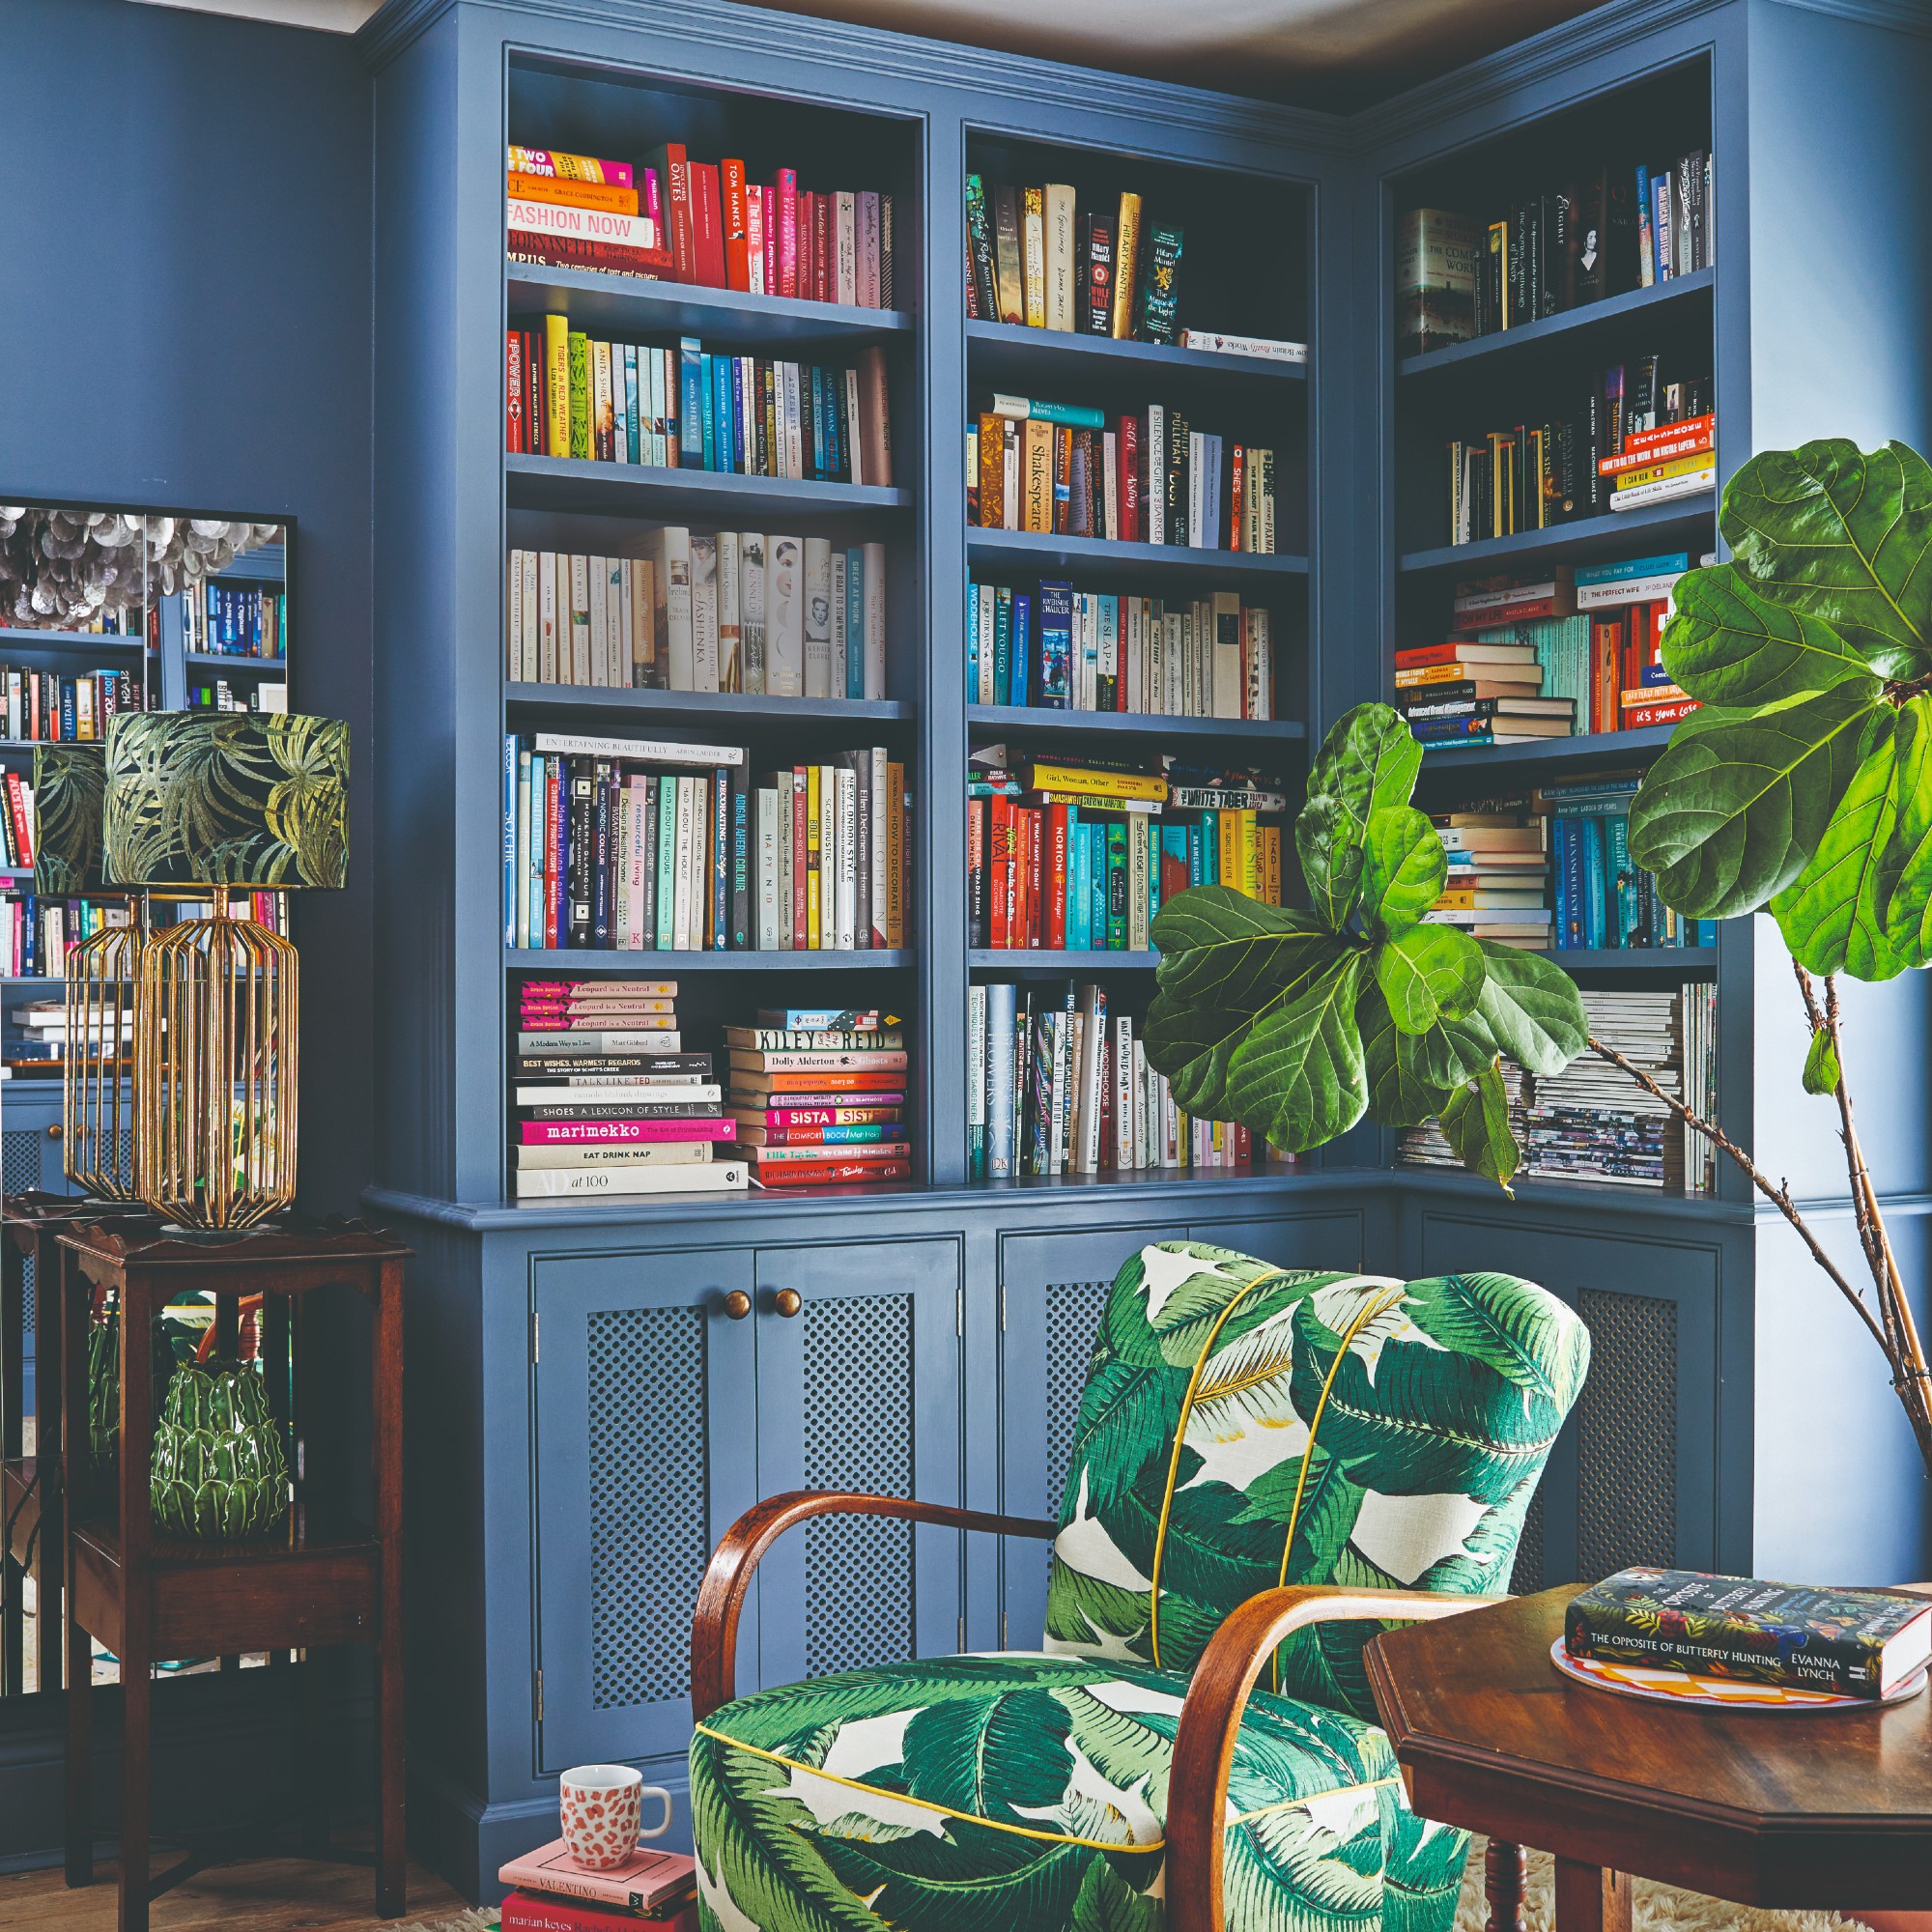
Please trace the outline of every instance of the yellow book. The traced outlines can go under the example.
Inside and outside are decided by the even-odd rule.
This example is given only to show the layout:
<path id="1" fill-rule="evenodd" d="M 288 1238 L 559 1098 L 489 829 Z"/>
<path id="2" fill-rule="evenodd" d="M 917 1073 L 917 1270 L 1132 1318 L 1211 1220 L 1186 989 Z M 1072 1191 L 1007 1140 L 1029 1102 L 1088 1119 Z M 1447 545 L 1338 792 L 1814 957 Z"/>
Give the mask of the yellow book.
<path id="1" fill-rule="evenodd" d="M 570 443 L 568 316 L 552 314 L 545 317 L 544 332 L 547 417 L 545 452 L 552 456 L 567 453 Z"/>
<path id="2" fill-rule="evenodd" d="M 1239 856 L 1239 889 L 1250 897 L 1261 898 L 1260 856 L 1257 836 L 1257 814 L 1253 809 L 1239 809 L 1233 814 L 1237 822 L 1237 840 Z"/>
<path id="3" fill-rule="evenodd" d="M 1277 826 L 1258 826 L 1263 855 L 1262 870 L 1263 897 L 1266 903 L 1276 906 L 1282 905 L 1282 829 Z"/>
<path id="4" fill-rule="evenodd" d="M 1054 479 L 1053 425 L 1030 419 L 1020 426 L 1022 440 L 1020 455 L 1022 498 L 1020 527 L 1029 532 L 1051 533 L 1053 527 Z"/>
<path id="5" fill-rule="evenodd" d="M 587 459 L 591 457 L 592 401 L 592 376 L 589 339 L 585 333 L 573 330 L 568 335 L 568 448 L 571 458 Z"/>
<path id="6" fill-rule="evenodd" d="M 1152 775 L 1094 770 L 1033 759 L 1026 767 L 1032 788 L 1090 796 L 1098 796 L 1164 802 L 1170 793 L 1166 778 Z"/>
<path id="7" fill-rule="evenodd" d="M 1137 292 L 1142 206 L 1140 195 L 1123 191 L 1120 198 L 1115 247 L 1115 274 L 1112 297 L 1111 336 L 1116 339 L 1131 339 L 1133 332 L 1135 296 Z"/>
<path id="8" fill-rule="evenodd" d="M 1714 451 L 1706 450 L 1682 456 L 1653 465 L 1618 472 L 1613 479 L 1613 489 L 1620 491 L 1651 482 L 1705 470 L 1715 470 Z"/>
<path id="9" fill-rule="evenodd" d="M 1473 909 L 1476 903 L 1476 896 L 1474 888 L 1453 888 L 1442 891 L 1432 909 L 1441 910 Z"/>
<path id="10" fill-rule="evenodd" d="M 822 852 L 820 835 L 820 767 L 810 764 L 807 769 L 807 878 L 806 933 L 802 950 L 819 950 L 820 942 Z"/>
<path id="11" fill-rule="evenodd" d="M 887 948 L 895 949 L 904 946 L 904 830 L 905 767 L 902 763 L 889 762 L 887 768 L 887 900 L 885 920 Z"/>
<path id="12" fill-rule="evenodd" d="M 1044 197 L 1042 188 L 1030 186 L 1023 189 L 1022 244 L 1023 278 L 1026 326 L 1042 328 L 1046 326 L 1046 287 Z"/>
<path id="13" fill-rule="evenodd" d="M 1075 328 L 1076 283 L 1079 254 L 1076 231 L 1076 191 L 1071 185 L 1049 184 L 1044 187 L 1044 326 L 1051 330 L 1071 331 Z"/>
<path id="14" fill-rule="evenodd" d="M 1218 810 L 1214 812 L 1217 859 L 1216 876 L 1217 882 L 1239 891 L 1241 877 L 1238 847 L 1237 818 L 1234 810 Z"/>

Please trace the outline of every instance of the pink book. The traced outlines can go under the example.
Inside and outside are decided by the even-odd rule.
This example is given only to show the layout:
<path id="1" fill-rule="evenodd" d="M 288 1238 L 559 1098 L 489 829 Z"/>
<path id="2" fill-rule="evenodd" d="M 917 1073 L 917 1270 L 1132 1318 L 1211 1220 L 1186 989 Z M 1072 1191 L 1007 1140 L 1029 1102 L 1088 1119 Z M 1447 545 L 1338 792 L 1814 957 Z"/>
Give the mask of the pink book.
<path id="1" fill-rule="evenodd" d="M 524 1122 L 520 1126 L 521 1143 L 531 1146 L 565 1145 L 621 1145 L 667 1141 L 689 1142 L 731 1140 L 737 1132 L 737 1122 L 724 1118 L 681 1119 L 658 1119 Z"/>
<path id="2" fill-rule="evenodd" d="M 778 293 L 782 298 L 800 298 L 800 254 L 799 201 L 796 170 L 779 169 L 774 185 L 778 215 Z"/>
<path id="3" fill-rule="evenodd" d="M 801 1108 L 902 1107 L 906 1096 L 902 1092 L 832 1093 L 828 1094 L 782 1092 L 766 1096 L 753 1097 L 743 1094 L 740 1090 L 734 1090 L 727 1104 L 744 1107 L 758 1106 L 779 1109 L 794 1119 L 801 1118 L 793 1111 Z"/>
<path id="4" fill-rule="evenodd" d="M 647 167 L 642 170 L 640 196 L 643 210 L 661 238 L 667 235 L 664 220 L 660 177 L 657 168 Z"/>
<path id="5" fill-rule="evenodd" d="M 500 1866 L 497 1876 L 502 1885 L 596 1901 L 643 1913 L 677 1899 L 696 1888 L 696 1865 L 691 1856 L 639 1847 L 631 1860 L 615 1867 L 592 1872 L 580 1866 L 571 1856 L 566 1841 L 560 1837 Z"/>

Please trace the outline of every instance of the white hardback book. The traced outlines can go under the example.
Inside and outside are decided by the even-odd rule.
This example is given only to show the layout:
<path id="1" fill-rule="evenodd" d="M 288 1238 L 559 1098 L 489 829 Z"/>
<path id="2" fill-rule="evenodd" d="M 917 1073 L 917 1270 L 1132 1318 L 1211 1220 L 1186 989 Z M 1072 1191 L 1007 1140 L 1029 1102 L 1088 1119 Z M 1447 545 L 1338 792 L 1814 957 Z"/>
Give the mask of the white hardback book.
<path id="1" fill-rule="evenodd" d="M 758 786 L 754 796 L 754 837 L 756 897 L 756 945 L 759 951 L 770 952 L 781 949 L 779 911 L 779 794 L 776 786 Z"/>
<path id="2" fill-rule="evenodd" d="M 737 532 L 720 531 L 716 538 L 719 691 L 737 694 L 745 689 L 741 615 L 742 575 L 741 536 Z"/>
<path id="3" fill-rule="evenodd" d="M 883 700 L 887 695 L 886 661 L 886 554 L 884 542 L 870 541 L 863 546 L 865 589 L 864 625 L 865 663 L 863 694 L 867 700 Z"/>
<path id="4" fill-rule="evenodd" d="M 648 532 L 645 554 L 653 564 L 660 645 L 667 653 L 668 689 L 687 691 L 696 690 L 692 590 L 692 539 L 689 527 L 668 526 Z"/>
<path id="5" fill-rule="evenodd" d="M 814 699 L 832 696 L 831 672 L 831 546 L 827 539 L 808 536 L 804 543 L 804 696 Z"/>
<path id="6" fill-rule="evenodd" d="M 765 535 L 757 532 L 744 532 L 740 534 L 740 582 L 739 616 L 743 668 L 743 690 L 749 695 L 764 695 L 767 690 L 767 555 Z"/>
<path id="7" fill-rule="evenodd" d="M 518 1169 L 515 1185 L 519 1198 L 604 1196 L 741 1190 L 747 1188 L 747 1165 L 739 1160 L 628 1166 L 601 1165 L 581 1169 Z"/>
<path id="8" fill-rule="evenodd" d="M 780 697 L 805 696 L 805 563 L 803 539 L 774 533 L 767 538 L 768 554 L 766 609 L 767 695 Z"/>

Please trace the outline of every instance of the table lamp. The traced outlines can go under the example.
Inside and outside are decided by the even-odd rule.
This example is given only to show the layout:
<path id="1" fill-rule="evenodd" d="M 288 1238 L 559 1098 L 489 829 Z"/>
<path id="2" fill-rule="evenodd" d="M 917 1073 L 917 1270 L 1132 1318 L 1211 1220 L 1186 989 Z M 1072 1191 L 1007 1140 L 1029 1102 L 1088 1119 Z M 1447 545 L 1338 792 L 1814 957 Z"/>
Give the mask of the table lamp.
<path id="1" fill-rule="evenodd" d="M 121 885 L 205 889 L 213 898 L 211 916 L 184 921 L 151 937 L 140 952 L 134 1025 L 135 1193 L 154 1212 L 183 1229 L 243 1230 L 292 1204 L 296 1187 L 298 997 L 298 955 L 288 938 L 230 909 L 231 889 L 341 888 L 347 875 L 348 725 L 309 716 L 232 713 L 126 713 L 111 720 L 107 741 L 104 831 L 106 877 Z"/>
<path id="2" fill-rule="evenodd" d="M 126 923 L 109 923 L 67 949 L 65 970 L 65 1052 L 63 1064 L 63 1166 L 68 1180 L 89 1197 L 113 1201 L 134 1200 L 131 1168 L 122 1137 L 132 1128 L 133 1106 L 124 1104 L 128 1056 L 128 1019 L 135 1003 L 137 968 L 146 919 L 139 895 L 129 893 Z M 45 897 L 111 896 L 102 874 L 105 748 L 96 741 L 36 745 L 34 753 L 34 890 Z"/>

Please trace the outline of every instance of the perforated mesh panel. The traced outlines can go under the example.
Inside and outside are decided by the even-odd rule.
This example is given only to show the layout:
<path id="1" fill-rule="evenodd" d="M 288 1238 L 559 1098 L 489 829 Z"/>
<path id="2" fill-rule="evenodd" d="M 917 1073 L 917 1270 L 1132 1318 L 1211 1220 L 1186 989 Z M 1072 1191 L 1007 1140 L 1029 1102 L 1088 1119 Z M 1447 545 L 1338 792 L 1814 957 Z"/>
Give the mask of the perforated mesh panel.
<path id="1" fill-rule="evenodd" d="M 1048 1284 L 1045 1291 L 1047 1378 L 1046 1459 L 1042 1502 L 1044 1515 L 1056 1519 L 1061 1511 L 1081 1399 L 1094 1342 L 1112 1284 L 1105 1281 Z"/>
<path id="2" fill-rule="evenodd" d="M 1521 1595 L 1532 1594 L 1544 1587 L 1544 1526 L 1545 1519 L 1544 1491 L 1540 1488 L 1534 1496 L 1526 1514 L 1517 1551 L 1509 1588 L 1511 1594 Z"/>
<path id="3" fill-rule="evenodd" d="M 804 1474 L 807 1487 L 910 1496 L 913 1483 L 914 1302 L 908 1294 L 809 1300 L 802 1311 L 804 1368 Z M 813 1521 L 807 1526 L 806 1668 L 811 1676 L 907 1658 L 913 1654 L 913 1525 L 881 1519 L 840 1517 Z"/>
<path id="4" fill-rule="evenodd" d="M 1591 1364 L 1578 1407 L 1578 1568 L 1587 1583 L 1632 1565 L 1671 1566 L 1675 1556 L 1677 1383 L 1677 1310 L 1673 1300 L 1585 1288 L 1579 1294 L 1578 1311 L 1591 1334 Z"/>
<path id="5" fill-rule="evenodd" d="M 593 1703 L 599 1710 L 658 1702 L 688 1694 L 691 1616 L 708 1551 L 708 1487 L 705 1449 L 706 1359 L 703 1313 L 696 1308 L 625 1309 L 589 1316 L 587 1340 L 593 1680 Z"/>
<path id="6" fill-rule="evenodd" d="M 40 1136 L 36 1131 L 15 1129 L 0 1133 L 0 1185 L 6 1193 L 23 1192 L 39 1187 L 41 1160 Z M 24 1263 L 23 1276 L 25 1295 L 23 1321 L 26 1330 L 31 1333 L 35 1318 L 35 1263 L 29 1256 Z"/>

